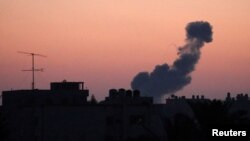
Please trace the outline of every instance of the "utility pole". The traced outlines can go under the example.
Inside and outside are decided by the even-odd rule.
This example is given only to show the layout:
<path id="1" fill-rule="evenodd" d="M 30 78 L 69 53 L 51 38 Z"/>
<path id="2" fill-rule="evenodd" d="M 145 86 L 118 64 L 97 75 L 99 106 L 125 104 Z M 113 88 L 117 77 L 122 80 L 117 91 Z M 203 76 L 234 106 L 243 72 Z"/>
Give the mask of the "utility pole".
<path id="1" fill-rule="evenodd" d="M 36 89 L 35 88 L 35 71 L 41 71 L 42 73 L 43 69 L 44 68 L 36 69 L 35 66 L 35 56 L 43 57 L 47 57 L 45 55 L 37 54 L 28 52 L 18 51 L 18 53 L 27 54 L 31 56 L 32 58 L 32 68 L 29 70 L 21 70 L 24 71 L 31 71 L 32 73 L 32 90 Z"/>

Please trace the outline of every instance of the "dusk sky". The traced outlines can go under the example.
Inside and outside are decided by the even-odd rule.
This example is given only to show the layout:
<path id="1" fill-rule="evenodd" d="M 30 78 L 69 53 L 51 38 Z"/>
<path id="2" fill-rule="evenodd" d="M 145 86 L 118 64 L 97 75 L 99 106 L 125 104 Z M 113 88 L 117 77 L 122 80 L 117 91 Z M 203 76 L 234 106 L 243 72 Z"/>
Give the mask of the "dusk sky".
<path id="1" fill-rule="evenodd" d="M 36 73 L 36 88 L 41 89 L 49 89 L 49 83 L 65 80 L 70 81 L 84 81 L 86 88 L 100 100 L 104 99 L 108 94 L 108 90 L 112 88 L 130 88 L 131 81 L 138 72 L 145 71 L 153 71 L 155 65 L 166 63 L 171 64 L 177 57 L 178 47 L 185 44 L 186 33 L 185 28 L 188 23 L 194 21 L 208 21 L 213 27 L 213 42 L 206 44 L 201 50 L 201 57 L 192 76 L 192 82 L 182 90 L 177 92 L 176 95 L 184 95 L 189 97 L 193 94 L 202 94 L 209 98 L 224 98 L 227 92 L 235 93 L 250 93 L 250 0 L 244 0 L 134 0 L 14 0 L 0 0 L 0 91 L 15 89 L 31 89 L 31 72 L 22 72 L 23 69 L 31 69 L 31 57 L 17 52 L 18 51 L 33 52 L 46 55 L 47 58 L 36 57 L 36 68 L 44 68 L 46 71 Z"/>

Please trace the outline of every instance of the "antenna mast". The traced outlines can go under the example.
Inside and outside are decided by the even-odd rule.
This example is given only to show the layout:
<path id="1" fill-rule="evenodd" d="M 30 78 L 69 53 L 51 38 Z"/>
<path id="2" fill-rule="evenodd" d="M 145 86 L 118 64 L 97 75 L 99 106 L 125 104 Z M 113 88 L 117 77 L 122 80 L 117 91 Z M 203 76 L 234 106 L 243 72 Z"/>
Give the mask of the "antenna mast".
<path id="1" fill-rule="evenodd" d="M 35 88 L 35 71 L 43 71 L 43 68 L 37 69 L 35 67 L 35 62 L 34 64 L 35 60 L 35 56 L 43 57 L 47 57 L 44 55 L 38 54 L 27 52 L 18 51 L 18 53 L 27 54 L 31 56 L 32 58 L 32 66 L 31 70 L 21 70 L 24 71 L 31 71 L 32 73 L 32 90 L 36 89 Z"/>

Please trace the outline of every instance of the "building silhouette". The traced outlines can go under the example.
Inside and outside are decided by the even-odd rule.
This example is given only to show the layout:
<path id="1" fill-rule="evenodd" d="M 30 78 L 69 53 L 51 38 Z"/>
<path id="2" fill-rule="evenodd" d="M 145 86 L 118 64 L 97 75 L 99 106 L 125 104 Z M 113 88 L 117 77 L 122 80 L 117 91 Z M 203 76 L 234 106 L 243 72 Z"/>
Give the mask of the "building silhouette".
<path id="1" fill-rule="evenodd" d="M 207 99 L 203 96 L 194 96 L 190 99 L 173 95 L 166 100 L 166 103 L 160 104 L 154 104 L 152 97 L 141 96 L 139 90 L 111 89 L 108 96 L 104 100 L 97 103 L 88 101 L 89 92 L 84 86 L 84 82 L 53 82 L 50 86 L 50 90 L 26 90 L 4 91 L 2 94 L 3 100 L 3 104 L 0 109 L 3 117 L 3 139 L 7 141 L 132 141 L 143 140 L 147 141 L 186 140 L 206 140 L 205 135 L 202 134 L 207 127 L 205 123 L 214 122 L 211 120 L 224 120 L 224 113 L 220 111 L 212 110 L 211 115 L 215 115 L 214 119 L 204 118 L 205 112 L 204 107 L 220 109 L 225 107 L 225 103 L 230 103 L 230 110 L 226 111 L 230 114 L 234 114 L 240 111 L 245 111 L 246 114 L 239 116 L 235 121 L 245 118 L 247 119 L 245 123 L 249 123 L 250 104 L 248 96 L 241 94 L 234 98 L 228 94 L 224 102 L 218 105 L 218 102 Z M 222 118 L 215 117 L 219 113 Z"/>

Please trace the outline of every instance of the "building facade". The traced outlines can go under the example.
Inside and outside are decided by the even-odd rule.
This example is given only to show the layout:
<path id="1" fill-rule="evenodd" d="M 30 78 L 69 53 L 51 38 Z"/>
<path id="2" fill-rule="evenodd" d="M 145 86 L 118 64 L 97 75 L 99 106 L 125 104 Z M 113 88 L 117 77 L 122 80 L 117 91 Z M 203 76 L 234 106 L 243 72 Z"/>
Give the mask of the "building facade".
<path id="1" fill-rule="evenodd" d="M 58 82 L 54 83 L 51 83 L 51 90 L 25 90 L 7 91 L 3 92 L 3 114 L 6 120 L 6 130 L 7 132 L 5 140 L 12 141 L 95 141 L 122 141 L 146 139 L 157 140 L 166 140 L 167 136 L 164 125 L 164 119 L 169 118 L 177 113 L 183 113 L 188 115 L 193 118 L 192 110 L 184 102 L 183 104 L 170 102 L 166 104 L 153 104 L 153 98 L 140 96 L 140 92 L 122 89 L 116 90 L 114 89 L 110 90 L 109 95 L 105 100 L 98 103 L 92 103 L 88 101 L 89 91 L 84 89 L 83 82 Z"/>

